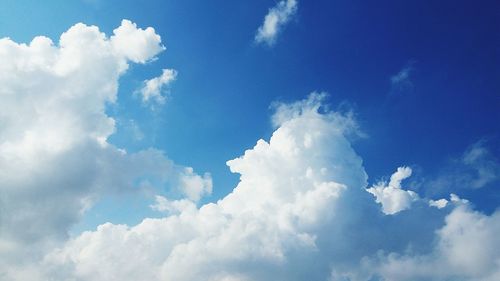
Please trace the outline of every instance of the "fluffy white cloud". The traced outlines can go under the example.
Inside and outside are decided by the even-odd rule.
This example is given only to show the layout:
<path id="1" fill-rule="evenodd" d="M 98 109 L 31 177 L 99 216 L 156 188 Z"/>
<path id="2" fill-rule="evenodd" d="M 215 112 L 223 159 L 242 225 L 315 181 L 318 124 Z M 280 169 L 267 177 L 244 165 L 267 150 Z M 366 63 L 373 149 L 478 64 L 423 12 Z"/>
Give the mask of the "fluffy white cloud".
<path id="1" fill-rule="evenodd" d="M 0 39 L 0 102 L 2 106 L 0 120 L 0 280 L 30 280 L 27 264 L 40 258 L 46 251 L 67 238 L 67 231 L 102 194 L 123 191 L 133 192 L 134 181 L 138 178 L 156 177 L 162 184 L 185 186 L 193 196 L 201 196 L 211 190 L 210 176 L 198 177 L 191 169 L 175 165 L 159 151 L 153 149 L 132 154 L 117 148 L 107 142 L 108 137 L 115 131 L 115 120 L 105 113 L 106 104 L 117 101 L 118 79 L 127 69 L 130 62 L 144 63 L 152 59 L 163 49 L 159 37 L 152 28 L 140 29 L 125 19 L 109 38 L 95 26 L 88 26 L 80 23 L 75 25 L 61 35 L 58 44 L 43 36 L 36 37 L 28 44 L 19 44 L 7 38 Z"/>
<path id="2" fill-rule="evenodd" d="M 411 168 L 407 167 L 399 167 L 396 172 L 392 175 L 388 184 L 385 182 L 380 182 L 376 185 L 366 190 L 376 197 L 376 202 L 380 203 L 382 204 L 383 212 L 386 214 L 394 214 L 403 210 L 409 209 L 413 201 L 415 201 L 419 198 L 417 194 L 410 190 L 401 190 L 401 181 L 411 176 L 412 172 Z"/>
<path id="3" fill-rule="evenodd" d="M 159 35 L 155 33 L 154 28 L 150 27 L 143 29 L 137 28 L 137 25 L 128 20 L 122 20 L 120 27 L 119 27 L 113 31 L 114 35 L 110 37 L 110 42 L 115 52 L 119 55 L 135 63 L 144 63 L 155 58 L 154 56 L 165 49 L 165 47 L 161 45 L 161 39 Z"/>
<path id="4" fill-rule="evenodd" d="M 298 6 L 297 0 L 282 0 L 276 4 L 273 8 L 269 9 L 269 13 L 265 16 L 263 24 L 258 29 L 255 39 L 256 43 L 265 43 L 272 46 L 275 42 L 277 36 L 281 30 L 290 20 L 295 14 L 297 10 Z"/>
<path id="5" fill-rule="evenodd" d="M 163 87 L 169 84 L 176 79 L 177 73 L 175 70 L 169 69 L 163 69 L 162 75 L 156 77 L 149 80 L 144 81 L 144 85 L 139 91 L 142 97 L 142 101 L 147 102 L 154 99 L 157 103 L 162 104 L 165 102 L 165 98 L 162 94 Z"/>
<path id="6" fill-rule="evenodd" d="M 452 198 L 453 205 L 438 209 L 417 201 L 412 209 L 388 216 L 382 213 L 379 206 L 365 188 L 367 179 L 360 157 L 356 155 L 345 135 L 352 120 L 336 113 L 320 113 L 322 95 L 313 94 L 307 100 L 287 105 L 278 105 L 279 126 L 268 141 L 260 140 L 240 157 L 228 162 L 229 169 L 240 174 L 240 182 L 232 192 L 216 203 L 208 203 L 198 208 L 191 199 L 171 200 L 158 195 L 152 209 L 168 213 L 165 217 L 157 219 L 146 218 L 136 226 L 116 225 L 109 223 L 99 226 L 97 230 L 83 233 L 47 255 L 34 272 L 43 279 L 64 280 L 318 280 L 371 280 L 378 277 L 384 280 L 418 280 L 420 276 L 441 281 L 450 276 L 472 281 L 476 277 L 495 276 L 496 251 L 483 252 L 492 241 L 499 223 L 499 215 L 487 216 L 470 210 L 466 203 Z M 446 275 L 441 268 L 433 267 L 423 268 L 414 261 L 435 258 L 439 252 L 439 259 L 451 259 L 445 264 L 450 270 L 468 263 L 467 252 L 481 260 L 453 275 Z M 391 178 L 388 186 L 400 190 L 402 180 L 410 175 L 410 168 L 400 168 Z M 466 246 L 468 238 L 478 238 L 476 246 Z M 408 259 L 413 261 L 406 272 L 403 267 Z M 432 241 L 440 241 L 434 247 Z"/>
<path id="7" fill-rule="evenodd" d="M 498 239 L 498 234 L 500 230 L 500 212 L 496 212 L 489 216 L 473 211 L 465 203 L 457 207 L 446 217 L 444 226 L 437 231 L 437 243 L 429 254 L 421 255 L 402 254 L 392 253 L 378 258 L 376 262 L 371 261 L 367 263 L 372 275 L 378 276 L 384 280 L 488 280 L 497 280 L 500 276 L 500 243 Z"/>
<path id="8" fill-rule="evenodd" d="M 132 227 L 108 224 L 101 226 L 94 232 L 87 232 L 68 242 L 65 247 L 48 255 L 43 266 L 52 274 L 60 274 L 68 269 L 68 275 L 59 277 L 63 279 L 82 279 L 105 280 L 109 279 L 134 280 L 138 279 L 159 280 L 268 280 L 278 274 L 296 281 L 293 272 L 275 272 L 274 267 L 284 270 L 291 264 L 302 263 L 287 256 L 292 252 L 299 252 L 314 256 L 318 253 L 319 229 L 325 224 L 331 224 L 336 217 L 337 201 L 342 197 L 351 202 L 360 201 L 354 194 L 365 194 L 366 175 L 361 165 L 361 160 L 354 152 L 344 135 L 344 119 L 333 114 L 323 115 L 318 113 L 319 99 L 313 94 L 309 107 L 301 108 L 300 114 L 282 124 L 269 141 L 259 140 L 254 148 L 245 152 L 244 156 L 227 162 L 232 172 L 241 173 L 241 181 L 231 193 L 215 204 L 211 203 L 198 208 L 190 201 L 184 199 L 171 201 L 163 197 L 157 197 L 153 208 L 171 214 L 163 219 L 146 219 L 139 225 Z M 319 274 L 328 275 L 328 265 L 324 263 L 320 266 L 325 268 Z M 339 216 L 337 223 L 343 221 Z"/>
<path id="9" fill-rule="evenodd" d="M 500 214 L 486 215 L 473 211 L 466 201 L 453 194 L 443 208 L 434 208 L 424 200 L 411 200 L 415 196 L 401 188 L 401 182 L 412 174 L 409 168 L 400 167 L 387 183 L 377 185 L 382 196 L 387 189 L 389 196 L 380 200 L 382 208 L 367 190 L 367 177 L 360 158 L 353 149 L 347 136 L 358 128 L 352 117 L 321 108 L 324 94 L 313 94 L 303 101 L 277 105 L 273 119 L 276 129 L 270 140 L 260 140 L 240 157 L 227 162 L 231 171 L 240 174 L 240 181 L 232 192 L 217 202 L 197 206 L 196 201 L 213 190 L 209 175 L 196 175 L 192 169 L 175 165 L 159 151 L 153 149 L 130 154 L 109 144 L 106 139 L 114 132 L 114 120 L 105 114 L 105 104 L 117 100 L 118 78 L 124 73 L 130 61 L 142 63 L 151 60 L 162 49 L 158 36 L 125 21 L 110 40 L 95 27 L 77 24 L 62 35 L 58 46 L 43 36 L 36 38 L 28 45 L 18 44 L 7 39 L 0 40 L 0 83 L 0 100 L 6 107 L 0 114 L 0 278 L 7 281 L 78 280 L 177 280 L 260 280 L 495 280 L 499 275 L 499 245 L 495 235 L 499 232 Z M 68 240 L 67 231 L 102 193 L 120 190 L 131 190 L 135 181 L 141 177 L 143 186 L 149 186 L 147 179 L 152 177 L 154 182 L 169 183 L 182 198 L 167 198 L 158 194 L 150 208 L 167 214 L 161 218 L 146 218 L 135 226 L 107 223 Z M 121 41 L 131 45 L 119 47 Z"/>

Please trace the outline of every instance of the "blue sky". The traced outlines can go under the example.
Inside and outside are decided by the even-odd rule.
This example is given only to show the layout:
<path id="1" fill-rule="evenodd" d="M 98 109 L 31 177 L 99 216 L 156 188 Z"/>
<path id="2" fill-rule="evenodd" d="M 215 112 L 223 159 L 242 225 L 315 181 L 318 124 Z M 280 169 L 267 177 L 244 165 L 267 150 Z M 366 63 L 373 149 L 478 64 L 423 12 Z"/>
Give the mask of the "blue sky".
<path id="1" fill-rule="evenodd" d="M 9 37 L 13 42 L 29 44 L 35 36 L 44 35 L 57 44 L 61 35 L 78 22 L 96 26 L 109 37 L 125 18 L 142 28 L 153 27 L 162 43 L 146 38 L 164 46 L 165 51 L 151 51 L 141 63 L 126 53 L 128 70 L 115 72 L 118 85 L 115 102 L 98 99 L 105 108 L 87 111 L 82 119 L 93 118 L 95 112 L 115 120 L 111 133 L 97 129 L 88 135 L 102 134 L 112 149 L 103 151 L 99 155 L 115 155 L 120 148 L 133 158 L 107 164 L 117 181 L 96 180 L 88 173 L 59 181 L 54 171 L 27 174 L 36 181 L 38 174 L 63 186 L 72 182 L 98 182 L 99 190 L 81 191 L 71 200 L 90 200 L 68 216 L 59 218 L 47 235 L 78 237 L 84 230 L 94 230 L 105 223 L 136 225 L 145 219 L 165 217 L 164 207 L 150 207 L 158 196 L 182 201 L 184 194 L 190 200 L 189 190 L 179 191 L 177 187 L 185 176 L 198 181 L 210 178 L 210 185 L 202 184 L 201 199 L 193 201 L 198 207 L 225 198 L 238 185 L 245 189 L 253 169 L 245 167 L 254 160 L 228 167 L 226 161 L 242 156 L 246 150 L 253 151 L 258 139 L 269 141 L 276 129 L 291 127 L 301 133 L 303 128 L 285 122 L 273 124 L 272 120 L 282 112 L 295 112 L 287 120 L 302 119 L 310 111 L 325 117 L 331 126 L 343 126 L 351 122 L 329 118 L 333 114 L 339 114 L 355 123 L 355 128 L 343 129 L 349 145 L 339 140 L 339 146 L 349 152 L 352 147 L 362 160 L 362 166 L 367 176 L 365 187 L 393 188 L 404 179 L 403 187 L 418 194 L 416 213 L 401 214 L 409 219 L 429 216 L 428 235 L 443 226 L 444 216 L 472 215 L 473 210 L 498 225 L 500 154 L 500 5 L 495 1 L 483 1 L 479 4 L 468 1 L 292 1 L 99 1 L 7 1 L 0 3 L 0 38 Z M 174 69 L 177 76 L 157 91 L 165 103 L 140 100 L 145 81 L 161 76 L 163 69 Z M 451 193 L 469 201 L 445 214 L 427 213 L 423 200 L 449 199 Z M 259 28 L 272 11 L 285 14 L 270 42 L 256 40 Z M 275 273 L 253 275 L 248 268 L 238 271 L 240 264 L 222 270 L 238 274 L 213 280 L 267 280 Z M 329 275 L 362 280 L 365 273 L 339 273 L 348 267 L 338 269 Z M 411 167 L 410 176 L 392 180 L 397 167 Z M 413 196 L 404 193 L 405 200 L 397 212 L 408 209 Z M 346 161 L 337 165 L 355 165 L 355 157 L 346 152 Z M 10 129 L 5 129 L 2 143 L 15 143 L 15 138 L 9 139 Z M 378 278 L 400 276 L 389 270 L 377 273 Z M 20 275 L 0 269 L 1 273 L 15 281 Z M 397 228 L 397 219 L 381 219 L 390 227 Z M 402 248 L 393 245 L 384 250 L 403 254 Z M 121 166 L 133 177 L 115 175 Z M 13 109 L 22 104 L 21 99 L 9 100 Z M 17 114 L 1 116 L 7 125 Z M 75 159 L 75 170 L 84 171 L 92 165 L 81 167 Z M 395 261 L 388 258 L 382 262 L 389 268 Z M 119 185 L 126 182 L 134 187 L 130 190 Z M 480 278 L 469 271 L 464 278 Z M 377 203 L 386 206 L 373 190 Z M 310 107 L 307 101 L 318 105 L 319 109 Z M 448 277 L 436 273 L 435 280 Z M 322 253 L 318 260 L 330 260 Z M 100 150 L 85 146 L 84 151 Z M 324 151 L 326 156 L 330 148 L 321 146 Z M 51 205 L 43 200 L 35 204 Z M 25 90 L 31 95 L 39 90 Z M 313 92 L 328 94 L 309 96 Z M 97 72 L 107 68 L 103 63 Z M 160 170 L 152 159 L 158 159 Z M 194 174 L 185 171 L 191 166 Z"/>

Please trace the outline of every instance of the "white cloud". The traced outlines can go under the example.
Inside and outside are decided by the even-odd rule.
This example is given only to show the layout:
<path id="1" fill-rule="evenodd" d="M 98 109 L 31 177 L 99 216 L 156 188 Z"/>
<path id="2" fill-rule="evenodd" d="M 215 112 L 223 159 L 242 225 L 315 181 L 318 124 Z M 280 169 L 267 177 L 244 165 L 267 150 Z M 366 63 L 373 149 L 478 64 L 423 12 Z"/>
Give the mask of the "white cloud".
<path id="1" fill-rule="evenodd" d="M 5 39 L 0 40 L 0 101 L 5 108 L 0 113 L 0 275 L 2 280 L 14 281 L 61 280 L 177 280 L 350 280 L 372 280 L 378 277 L 388 280 L 414 280 L 423 279 L 446 280 L 495 280 L 499 275 L 498 238 L 500 214 L 487 215 L 472 211 L 465 200 L 453 195 L 447 205 L 440 209 L 429 206 L 424 200 L 408 201 L 415 197 L 401 188 L 401 182 L 411 174 L 411 169 L 402 167 L 385 183 L 379 185 L 381 192 L 402 193 L 403 200 L 388 200 L 390 216 L 380 212 L 380 206 L 366 190 L 367 178 L 361 159 L 354 151 L 347 135 L 358 127 L 352 116 L 333 112 L 321 106 L 325 95 L 313 94 L 303 101 L 277 105 L 273 119 L 276 129 L 270 140 L 260 140 L 240 157 L 227 162 L 231 171 L 240 174 L 240 181 L 232 192 L 217 202 L 198 206 L 195 202 L 213 190 L 209 175 L 196 175 L 192 169 L 176 165 L 160 151 L 152 149 L 129 154 L 108 143 L 107 138 L 115 131 L 114 120 L 105 113 L 105 105 L 117 99 L 118 80 L 132 60 L 140 63 L 150 61 L 162 49 L 158 37 L 125 22 L 123 32 L 116 32 L 110 40 L 95 27 L 77 24 L 63 34 L 57 46 L 46 37 L 37 37 L 28 46 Z M 132 192 L 137 179 L 146 187 L 149 180 L 171 185 L 177 196 L 165 197 L 159 189 L 151 190 L 157 195 L 150 208 L 166 214 L 161 218 L 146 218 L 135 226 L 107 223 L 69 239 L 66 232 L 103 193 L 125 190 Z M 482 154 L 476 151 L 465 158 L 472 161 Z M 406 212 L 392 212 L 405 207 Z M 126 41 L 128 46 L 118 46 Z"/>
<path id="2" fill-rule="evenodd" d="M 147 102 L 154 99 L 157 103 L 162 104 L 165 102 L 165 98 L 162 94 L 162 90 L 163 90 L 165 86 L 169 84 L 176 79 L 177 73 L 175 70 L 169 69 L 163 69 L 162 75 L 156 77 L 149 80 L 144 81 L 144 86 L 138 91 L 142 96 L 142 101 Z"/>
<path id="3" fill-rule="evenodd" d="M 122 20 L 120 27 L 119 27 L 113 31 L 114 35 L 110 39 L 111 46 L 117 54 L 135 63 L 144 63 L 156 57 L 154 56 L 165 49 L 165 47 L 161 45 L 161 39 L 159 35 L 155 33 L 154 28 L 150 27 L 143 29 L 137 28 L 137 25 L 128 20 Z"/>
<path id="4" fill-rule="evenodd" d="M 381 203 L 384 214 L 394 214 L 399 212 L 403 210 L 409 209 L 414 201 L 418 200 L 418 195 L 414 192 L 409 190 L 405 190 L 401 189 L 401 181 L 411 176 L 412 170 L 408 167 L 399 167 L 396 172 L 392 175 L 388 184 L 385 182 L 380 182 L 376 185 L 366 190 L 372 194 L 376 197 L 376 202 Z"/>
<path id="5" fill-rule="evenodd" d="M 206 173 L 202 176 L 196 175 L 191 167 L 186 167 L 180 175 L 179 179 L 180 185 L 181 190 L 184 195 L 191 200 L 196 202 L 200 200 L 203 196 L 211 194 L 212 190 L 212 182 L 210 174 Z"/>
<path id="6" fill-rule="evenodd" d="M 398 254 L 393 253 L 380 257 L 381 261 L 375 262 L 371 265 L 373 272 L 384 280 L 497 280 L 500 276 L 500 258 L 498 234 L 500 230 L 500 212 L 496 212 L 489 216 L 473 211 L 466 205 L 461 205 L 456 208 L 446 217 L 444 226 L 437 231 L 437 243 L 430 253 L 423 255 Z"/>
<path id="7" fill-rule="evenodd" d="M 470 210 L 467 204 L 452 198 L 453 207 L 438 209 L 416 201 L 415 208 L 388 216 L 380 212 L 379 207 L 365 188 L 367 179 L 360 157 L 356 155 L 345 135 L 345 123 L 354 122 L 320 108 L 322 96 L 314 93 L 306 100 L 298 103 L 278 105 L 277 115 L 287 112 L 288 120 L 281 115 L 279 126 L 268 141 L 260 140 L 240 157 L 227 162 L 232 171 L 240 174 L 240 181 L 232 192 L 216 203 L 208 203 L 198 208 L 190 199 L 171 200 L 158 195 L 152 208 L 166 213 L 165 217 L 157 219 L 147 218 L 135 226 L 103 224 L 95 231 L 86 232 L 70 240 L 62 247 L 49 253 L 34 272 L 43 279 L 66 280 L 246 280 L 372 280 L 378 276 L 387 280 L 415 280 L 422 276 L 426 279 L 442 280 L 446 271 L 428 262 L 423 268 L 418 262 L 436 260 L 448 269 L 460 268 L 454 277 L 472 280 L 476 277 L 495 276 L 497 253 L 489 249 L 483 252 L 492 240 L 500 221 L 498 215 L 487 216 Z M 402 167 L 393 175 L 387 186 L 400 190 L 402 180 L 411 175 L 411 169 Z M 466 246 L 470 238 L 477 238 L 477 245 Z M 480 259 L 468 266 L 474 256 Z M 441 241 L 435 247 L 431 246 L 434 240 Z"/>
<path id="8" fill-rule="evenodd" d="M 299 262 L 287 259 L 291 250 L 315 255 L 318 250 L 318 229 L 336 217 L 337 201 L 344 196 L 349 199 L 349 189 L 356 193 L 364 194 L 363 188 L 366 184 L 366 176 L 361 164 L 361 159 L 356 155 L 343 135 L 341 120 L 332 114 L 322 115 L 317 112 L 319 103 L 301 109 L 302 114 L 286 121 L 278 128 L 269 141 L 259 140 L 254 148 L 245 152 L 244 156 L 227 162 L 232 172 L 241 173 L 241 181 L 231 193 L 215 204 L 209 203 L 198 209 L 189 200 L 171 200 L 158 196 L 152 208 L 171 214 L 163 219 L 146 219 L 139 225 L 132 227 L 108 224 L 100 227 L 94 232 L 88 232 L 68 242 L 65 247 L 47 256 L 44 265 L 52 274 L 66 272 L 60 268 L 70 269 L 68 275 L 60 278 L 104 280 L 109 279 L 134 280 L 138 279 L 161 280 L 268 280 L 274 276 L 273 267 L 283 267 Z M 285 274 L 292 280 L 296 280 L 292 271 Z M 256 267 L 263 267 L 261 272 L 252 269 Z M 310 100 L 317 100 L 317 96 L 313 95 Z M 321 274 L 328 274 L 328 269 Z"/>
<path id="9" fill-rule="evenodd" d="M 437 200 L 429 200 L 429 206 L 435 207 L 439 209 L 441 209 L 447 206 L 448 202 L 448 200 L 444 199 L 441 199 Z"/>
<path id="10" fill-rule="evenodd" d="M 262 26 L 260 26 L 255 37 L 255 41 L 258 43 L 265 43 L 269 45 L 273 45 L 275 43 L 277 35 L 296 13 L 297 12 L 298 4 L 297 0 L 283 0 L 275 4 L 277 5 L 270 9 L 268 13 L 265 17 Z"/>
<path id="11" fill-rule="evenodd" d="M 159 37 L 152 28 L 140 29 L 125 19 L 109 39 L 95 26 L 89 26 L 78 23 L 62 34 L 58 43 L 44 36 L 35 37 L 29 44 L 19 44 L 7 38 L 0 39 L 0 103 L 2 107 L 0 114 L 0 275 L 2 280 L 31 280 L 35 277 L 25 277 L 36 268 L 31 268 L 45 252 L 67 239 L 68 230 L 101 195 L 124 191 L 134 192 L 137 178 L 153 177 L 165 187 L 183 182 L 187 178 L 199 179 L 192 170 L 176 165 L 164 156 L 162 152 L 152 149 L 131 154 L 112 145 L 106 141 L 115 130 L 115 120 L 106 114 L 106 105 L 117 100 L 118 79 L 127 69 L 130 62 L 144 63 L 154 58 L 163 48 Z M 212 184 L 207 174 L 193 186 L 198 190 L 210 190 Z"/>

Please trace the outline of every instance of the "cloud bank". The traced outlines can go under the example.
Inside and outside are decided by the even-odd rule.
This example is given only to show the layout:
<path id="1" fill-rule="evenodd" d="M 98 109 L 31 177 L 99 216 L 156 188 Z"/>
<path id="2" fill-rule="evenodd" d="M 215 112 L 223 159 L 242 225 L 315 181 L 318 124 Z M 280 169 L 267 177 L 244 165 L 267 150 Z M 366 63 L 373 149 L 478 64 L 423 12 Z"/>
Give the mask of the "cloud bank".
<path id="1" fill-rule="evenodd" d="M 211 180 L 208 174 L 203 177 L 196 175 L 191 168 L 176 165 L 159 150 L 150 149 L 131 154 L 108 143 L 107 139 L 115 130 L 115 120 L 105 112 L 106 105 L 117 102 L 118 79 L 127 71 L 130 63 L 145 63 L 153 59 L 163 48 L 160 37 L 153 28 L 141 29 L 125 19 L 109 38 L 95 26 L 76 24 L 61 35 L 57 44 L 47 37 L 37 36 L 28 44 L 19 44 L 7 38 L 0 39 L 0 103 L 2 107 L 0 114 L 0 280 L 33 280 L 26 267 L 42 258 L 52 248 L 68 238 L 68 231 L 101 196 L 118 192 L 140 192 L 141 180 L 153 178 L 160 183 L 157 192 L 167 185 L 172 186 L 196 199 L 200 192 L 204 194 L 211 191 Z"/>
<path id="2" fill-rule="evenodd" d="M 298 8 L 298 4 L 297 0 L 282 0 L 276 4 L 273 8 L 269 9 L 269 13 L 265 16 L 263 24 L 259 27 L 255 36 L 255 41 L 258 43 L 265 43 L 270 46 L 275 44 L 277 36 L 284 27 L 296 13 Z"/>
<path id="3" fill-rule="evenodd" d="M 355 153 L 346 135 L 353 121 L 349 117 L 321 109 L 324 95 L 312 94 L 308 99 L 290 104 L 279 104 L 275 118 L 279 124 L 269 141 L 260 140 L 240 157 L 227 162 L 231 171 L 240 174 L 240 181 L 233 191 L 221 200 L 198 207 L 189 199 L 172 200 L 161 196 L 157 197 L 153 208 L 166 214 L 162 219 L 147 219 L 135 226 L 104 224 L 69 241 L 62 247 L 49 253 L 43 260 L 43 274 L 62 280 L 139 280 L 430 280 L 496 280 L 500 255 L 496 250 L 500 246 L 495 238 L 500 222 L 500 214 L 496 212 L 490 216 L 474 211 L 468 203 L 455 196 L 438 208 L 430 206 L 428 200 L 419 198 L 415 193 L 403 189 L 401 181 L 411 175 L 411 168 L 399 167 L 388 183 L 379 184 L 376 188 L 389 189 L 389 199 L 380 200 L 382 207 L 373 199 L 373 190 L 367 189 L 367 176 L 362 165 L 362 159 Z"/>
<path id="4" fill-rule="evenodd" d="M 351 115 L 334 112 L 323 106 L 325 95 L 314 93 L 302 101 L 278 104 L 272 120 L 276 128 L 269 140 L 259 140 L 239 157 L 227 162 L 230 170 L 240 175 L 240 181 L 231 193 L 218 201 L 198 206 L 195 202 L 213 190 L 210 175 L 197 175 L 191 168 L 178 166 L 156 149 L 130 154 L 108 143 L 107 138 L 114 132 L 114 120 L 105 113 L 105 104 L 117 101 L 118 78 L 126 71 L 130 62 L 147 63 L 163 49 L 153 28 L 141 29 L 125 20 L 109 39 L 95 27 L 77 24 L 62 35 L 58 45 L 44 37 L 37 37 L 29 45 L 19 44 L 7 39 L 0 40 L 0 57 L 4 63 L 0 67 L 0 98 L 6 109 L 0 113 L 0 182 L 0 276 L 2 280 L 40 281 L 45 280 L 153 280 L 234 280 L 497 280 L 500 275 L 500 242 L 495 238 L 500 229 L 500 213 L 485 214 L 475 211 L 468 202 L 453 194 L 449 201 L 430 200 L 404 188 L 402 181 L 411 175 L 411 169 L 400 166 L 387 183 L 383 182 L 368 189 L 368 179 L 361 157 L 354 151 L 348 136 L 358 129 Z M 135 226 L 106 223 L 69 239 L 66 232 L 102 194 L 136 189 L 136 180 L 144 177 L 167 183 L 182 196 L 170 198 L 157 189 L 150 208 L 164 214 L 162 218 L 146 218 Z M 472 151 L 464 161 L 479 159 L 480 151 Z"/>

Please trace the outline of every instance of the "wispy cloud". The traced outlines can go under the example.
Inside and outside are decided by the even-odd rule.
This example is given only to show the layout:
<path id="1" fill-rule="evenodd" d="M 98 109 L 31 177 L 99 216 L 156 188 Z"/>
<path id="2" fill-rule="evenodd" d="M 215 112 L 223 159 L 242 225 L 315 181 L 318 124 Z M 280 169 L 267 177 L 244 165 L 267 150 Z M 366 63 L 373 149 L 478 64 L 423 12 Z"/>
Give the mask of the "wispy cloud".
<path id="1" fill-rule="evenodd" d="M 452 159 L 450 161 L 443 169 L 437 177 L 431 180 L 426 183 L 431 190 L 440 191 L 450 191 L 462 189 L 477 189 L 485 187 L 499 180 L 500 178 L 500 164 L 488 147 L 486 141 L 480 140 L 469 147 L 460 157 Z"/>
<path id="2" fill-rule="evenodd" d="M 413 83 L 411 79 L 411 76 L 415 69 L 414 67 L 415 61 L 410 61 L 397 73 L 390 77 L 391 87 L 392 92 L 400 92 L 410 90 L 414 87 Z"/>
<path id="3" fill-rule="evenodd" d="M 297 0 L 283 0 L 279 2 L 278 1 L 277 5 L 270 9 L 267 15 L 265 16 L 263 24 L 260 26 L 255 37 L 255 41 L 258 43 L 265 43 L 270 46 L 274 44 L 277 36 L 281 30 L 290 20 L 297 12 L 298 4 Z"/>

